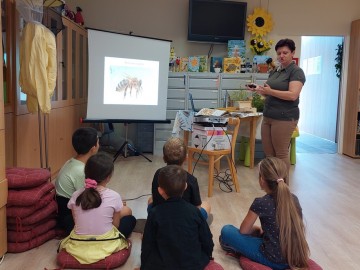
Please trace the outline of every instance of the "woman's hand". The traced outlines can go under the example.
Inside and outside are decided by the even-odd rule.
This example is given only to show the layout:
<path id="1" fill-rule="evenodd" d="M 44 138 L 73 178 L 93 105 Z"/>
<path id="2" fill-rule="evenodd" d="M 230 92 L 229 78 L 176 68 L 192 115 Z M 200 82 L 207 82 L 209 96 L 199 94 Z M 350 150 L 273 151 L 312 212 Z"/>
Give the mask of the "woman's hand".
<path id="1" fill-rule="evenodd" d="M 257 93 L 263 96 L 267 96 L 270 95 L 270 94 L 272 90 L 270 86 L 269 85 L 265 83 L 264 86 L 258 86 L 255 90 Z"/>

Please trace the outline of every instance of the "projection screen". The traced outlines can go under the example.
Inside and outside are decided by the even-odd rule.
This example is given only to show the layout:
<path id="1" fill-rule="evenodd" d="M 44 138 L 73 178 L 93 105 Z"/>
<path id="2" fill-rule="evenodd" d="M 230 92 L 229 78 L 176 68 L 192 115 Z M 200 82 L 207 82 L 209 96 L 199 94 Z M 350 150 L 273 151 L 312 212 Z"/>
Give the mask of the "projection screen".
<path id="1" fill-rule="evenodd" d="M 89 57 L 88 82 L 88 90 L 87 119 L 148 120 L 166 120 L 166 110 L 168 79 L 169 55 L 171 41 L 117 33 L 88 28 L 88 53 Z"/>

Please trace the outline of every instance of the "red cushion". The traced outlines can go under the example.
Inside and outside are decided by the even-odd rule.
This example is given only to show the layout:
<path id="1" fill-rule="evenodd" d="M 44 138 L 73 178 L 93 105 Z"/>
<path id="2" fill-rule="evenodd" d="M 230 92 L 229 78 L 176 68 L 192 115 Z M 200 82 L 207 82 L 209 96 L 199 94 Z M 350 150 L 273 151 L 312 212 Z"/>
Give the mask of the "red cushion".
<path id="1" fill-rule="evenodd" d="M 54 215 L 50 215 L 44 219 L 34 224 L 27 225 L 21 224 L 7 224 L 7 229 L 13 231 L 20 232 L 27 231 L 31 231 L 33 228 L 45 223 L 49 221 L 49 220 L 53 220 L 55 218 Z"/>
<path id="2" fill-rule="evenodd" d="M 32 230 L 24 231 L 14 231 L 8 230 L 7 233 L 7 238 L 9 242 L 24 242 L 29 241 L 34 238 L 43 234 L 54 228 L 56 225 L 56 219 L 52 218 L 41 224 L 38 224 L 31 229 Z"/>
<path id="3" fill-rule="evenodd" d="M 9 253 L 17 253 L 26 251 L 39 246 L 48 241 L 52 239 L 56 236 L 56 232 L 55 229 L 52 229 L 47 232 L 34 238 L 29 241 L 20 243 L 21 242 L 15 243 L 8 241 L 8 243 L 7 248 Z"/>
<path id="4" fill-rule="evenodd" d="M 8 199 L 7 206 L 31 206 L 35 204 L 48 193 L 55 188 L 53 184 L 49 182 L 47 182 L 35 188 L 18 190 L 10 189 L 8 191 Z"/>
<path id="5" fill-rule="evenodd" d="M 57 208 L 57 204 L 54 200 L 44 207 L 45 208 L 40 209 L 31 215 L 24 218 L 18 218 L 8 217 L 7 219 L 7 223 L 10 224 L 15 224 L 18 226 L 35 224 L 44 219 L 51 216 L 51 217 L 55 217 L 56 216 Z"/>
<path id="6" fill-rule="evenodd" d="M 32 214 L 38 210 L 38 209 L 42 208 L 49 203 L 54 200 L 55 193 L 55 189 L 46 194 L 38 201 L 33 205 L 31 206 L 11 206 L 7 207 L 6 212 L 7 217 L 11 217 L 15 218 L 17 217 L 24 218 Z"/>
<path id="7" fill-rule="evenodd" d="M 206 270 L 224 270 L 224 269 L 221 265 L 217 263 L 213 260 L 210 260 L 209 264 L 203 269 Z"/>
<path id="8" fill-rule="evenodd" d="M 57 261 L 58 265 L 62 268 L 79 269 L 110 269 L 118 267 L 122 265 L 126 262 L 130 255 L 131 249 L 131 243 L 128 249 L 124 249 L 110 255 L 104 259 L 94 263 L 90 264 L 82 264 L 77 261 L 73 256 L 66 252 L 65 248 L 59 252 L 57 256 Z"/>
<path id="9" fill-rule="evenodd" d="M 8 180 L 8 186 L 10 189 L 19 188 L 29 188 L 38 186 L 47 181 L 50 179 L 50 171 L 46 169 L 39 168 L 33 169 L 35 168 L 18 168 L 14 167 L 16 168 L 7 168 L 6 171 L 6 177 Z"/>
<path id="10" fill-rule="evenodd" d="M 309 266 L 308 270 L 323 270 L 321 266 L 319 265 L 314 261 L 310 259 L 309 260 L 308 262 Z"/>
<path id="11" fill-rule="evenodd" d="M 243 270 L 271 270 L 271 268 L 267 266 L 263 265 L 253 261 L 243 256 L 240 256 L 240 266 L 241 266 Z M 308 262 L 309 266 L 308 270 L 322 270 L 322 269 L 317 263 L 310 259 L 309 260 Z"/>
<path id="12" fill-rule="evenodd" d="M 271 270 L 271 268 L 267 266 L 260 264 L 251 260 L 246 257 L 242 256 L 240 256 L 240 266 L 241 266 L 243 270 Z"/>

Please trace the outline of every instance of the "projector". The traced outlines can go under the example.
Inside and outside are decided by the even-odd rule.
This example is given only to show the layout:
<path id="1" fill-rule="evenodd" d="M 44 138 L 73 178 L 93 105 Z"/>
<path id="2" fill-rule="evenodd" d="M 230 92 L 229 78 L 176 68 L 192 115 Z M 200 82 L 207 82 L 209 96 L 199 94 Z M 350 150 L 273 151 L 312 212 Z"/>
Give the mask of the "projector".
<path id="1" fill-rule="evenodd" d="M 218 127 L 222 126 L 226 126 L 228 121 L 228 118 L 216 116 L 197 116 L 195 117 L 194 118 L 194 123 L 205 126 L 218 126 Z"/>

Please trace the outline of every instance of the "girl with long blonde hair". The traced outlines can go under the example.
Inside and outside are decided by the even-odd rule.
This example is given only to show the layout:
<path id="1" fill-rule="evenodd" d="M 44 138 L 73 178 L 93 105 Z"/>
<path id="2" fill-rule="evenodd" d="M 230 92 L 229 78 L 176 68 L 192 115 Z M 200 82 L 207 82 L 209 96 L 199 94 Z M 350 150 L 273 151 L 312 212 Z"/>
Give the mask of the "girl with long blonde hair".
<path id="1" fill-rule="evenodd" d="M 309 247 L 305 237 L 305 229 L 302 217 L 302 210 L 297 197 L 291 193 L 286 183 L 288 170 L 285 162 L 278 158 L 274 157 L 267 157 L 259 163 L 259 183 L 261 188 L 266 192 L 265 196 L 255 199 L 250 208 L 239 229 L 231 225 L 225 225 L 222 229 L 220 239 L 220 243 L 223 249 L 240 254 L 254 261 L 270 267 L 273 269 L 308 269 Z M 258 217 L 260 219 L 261 227 L 255 226 L 254 224 Z"/>

